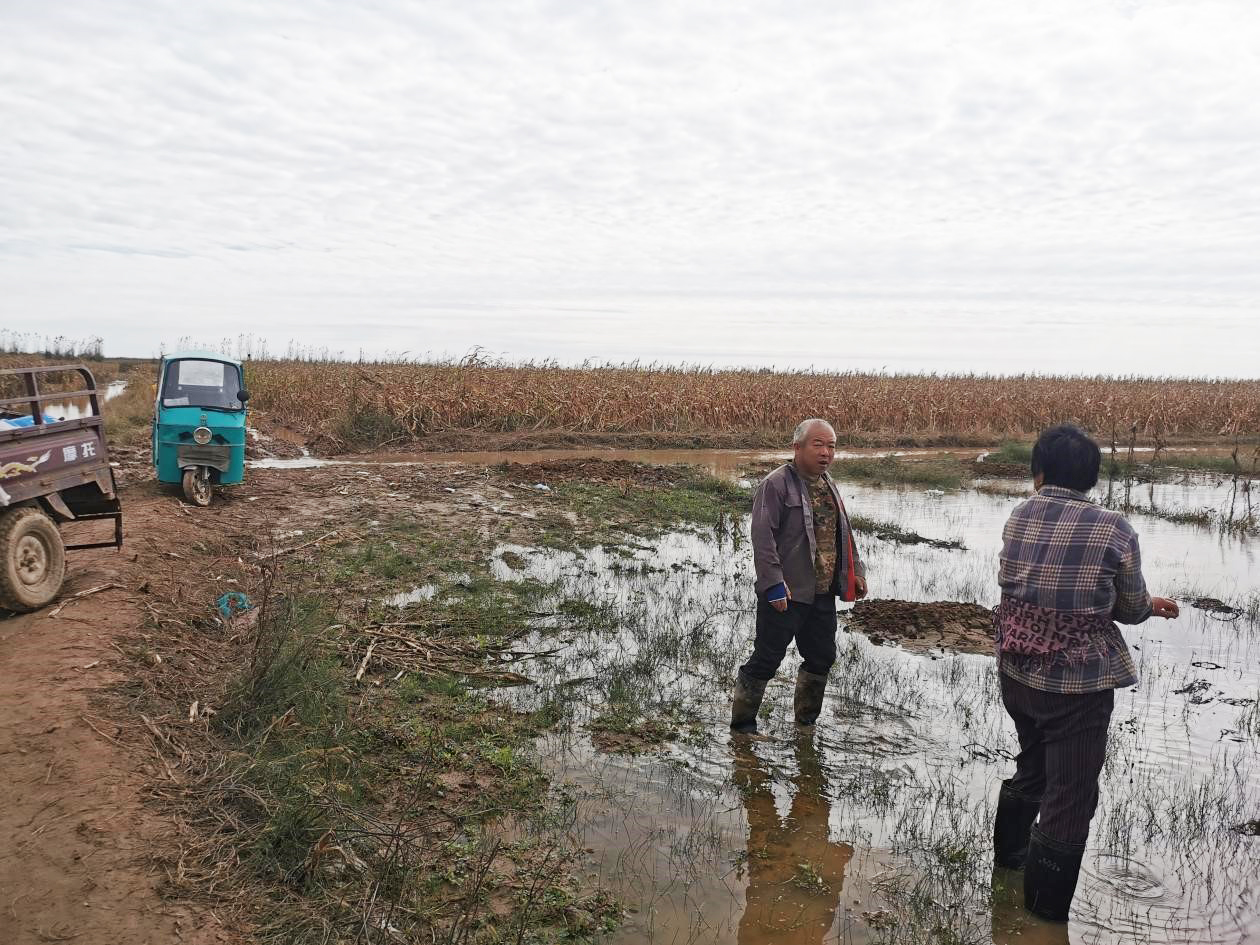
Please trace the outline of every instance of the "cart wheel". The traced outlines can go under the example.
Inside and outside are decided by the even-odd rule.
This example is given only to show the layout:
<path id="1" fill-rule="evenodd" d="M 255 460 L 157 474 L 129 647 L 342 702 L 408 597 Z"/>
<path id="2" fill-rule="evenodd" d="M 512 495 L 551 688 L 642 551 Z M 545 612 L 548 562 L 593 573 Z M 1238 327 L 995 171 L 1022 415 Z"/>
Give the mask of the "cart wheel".
<path id="1" fill-rule="evenodd" d="M 188 500 L 197 506 L 206 507 L 210 505 L 212 488 L 209 476 L 209 471 L 206 467 L 189 468 L 183 472 L 182 483 L 183 493 Z"/>
<path id="2" fill-rule="evenodd" d="M 36 507 L 19 507 L 0 515 L 0 606 L 17 611 L 34 611 L 54 600 L 62 585 L 65 568 L 65 548 L 60 532 L 52 520 Z"/>

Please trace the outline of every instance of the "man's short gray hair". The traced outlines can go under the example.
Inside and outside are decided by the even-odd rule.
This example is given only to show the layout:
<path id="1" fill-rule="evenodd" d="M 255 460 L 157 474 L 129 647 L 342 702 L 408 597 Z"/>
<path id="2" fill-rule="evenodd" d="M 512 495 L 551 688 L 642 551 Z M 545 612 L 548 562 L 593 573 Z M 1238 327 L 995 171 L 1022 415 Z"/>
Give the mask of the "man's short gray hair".
<path id="1" fill-rule="evenodd" d="M 792 441 L 793 446 L 798 445 L 804 441 L 811 427 L 816 424 L 820 424 L 824 426 L 834 434 L 834 429 L 829 422 L 820 418 L 812 418 L 802 421 L 795 429 Z"/>

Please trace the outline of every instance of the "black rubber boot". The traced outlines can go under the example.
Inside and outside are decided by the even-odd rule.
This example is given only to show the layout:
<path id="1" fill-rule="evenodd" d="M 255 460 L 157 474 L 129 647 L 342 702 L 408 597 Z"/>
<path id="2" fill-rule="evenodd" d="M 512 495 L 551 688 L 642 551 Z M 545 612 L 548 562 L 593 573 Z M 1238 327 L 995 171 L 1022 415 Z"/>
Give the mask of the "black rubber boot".
<path id="1" fill-rule="evenodd" d="M 1030 831 L 1039 811 L 1039 802 L 1010 789 L 1008 781 L 1004 781 L 1000 791 L 994 825 L 994 866 L 1006 869 L 1023 870 L 1028 850 Z"/>
<path id="2" fill-rule="evenodd" d="M 798 671 L 794 700 L 794 708 L 795 720 L 799 725 L 810 726 L 814 725 L 821 712 L 825 690 L 828 678 L 826 674 L 817 674 L 809 672 L 803 668 Z"/>
<path id="3" fill-rule="evenodd" d="M 762 702 L 767 682 L 753 679 L 741 671 L 737 675 L 733 698 L 730 727 L 733 731 L 755 733 L 757 713 Z"/>
<path id="4" fill-rule="evenodd" d="M 1035 915 L 1053 922 L 1067 922 L 1079 875 L 1085 844 L 1066 844 L 1047 837 L 1035 826 L 1031 831 L 1024 876 L 1024 892 L 1025 908 Z"/>

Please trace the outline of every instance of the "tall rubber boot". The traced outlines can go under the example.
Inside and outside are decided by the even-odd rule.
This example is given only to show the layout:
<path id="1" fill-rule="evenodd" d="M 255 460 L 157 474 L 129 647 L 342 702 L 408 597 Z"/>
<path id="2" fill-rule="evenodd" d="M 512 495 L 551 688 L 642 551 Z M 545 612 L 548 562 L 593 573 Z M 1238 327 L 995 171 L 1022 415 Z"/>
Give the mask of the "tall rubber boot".
<path id="1" fill-rule="evenodd" d="M 821 713 L 828 676 L 824 674 L 814 674 L 802 668 L 798 672 L 794 700 L 794 713 L 796 722 L 800 725 L 813 726 Z"/>
<path id="2" fill-rule="evenodd" d="M 749 677 L 741 670 L 737 675 L 733 698 L 730 727 L 733 731 L 755 733 L 757 729 L 756 724 L 757 713 L 762 702 L 766 686 L 768 681 L 758 680 Z"/>
<path id="3" fill-rule="evenodd" d="M 1011 789 L 1008 781 L 1004 781 L 1000 791 L 994 825 L 994 866 L 1018 871 L 1024 868 L 1028 851 L 1030 831 L 1039 811 L 1039 802 Z"/>
<path id="4" fill-rule="evenodd" d="M 1068 844 L 1053 840 L 1042 833 L 1038 827 L 1032 827 L 1024 874 L 1024 892 L 1025 908 L 1035 915 L 1053 922 L 1067 922 L 1078 879 L 1085 844 Z"/>

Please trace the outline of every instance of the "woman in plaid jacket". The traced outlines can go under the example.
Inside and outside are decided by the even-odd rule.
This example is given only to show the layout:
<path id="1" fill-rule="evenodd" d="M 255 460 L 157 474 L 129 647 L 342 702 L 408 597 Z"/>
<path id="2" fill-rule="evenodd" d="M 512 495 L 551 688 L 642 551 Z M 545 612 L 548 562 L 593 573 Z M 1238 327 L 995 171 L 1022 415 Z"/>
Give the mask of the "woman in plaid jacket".
<path id="1" fill-rule="evenodd" d="M 1037 494 L 1015 508 L 1005 526 L 999 572 L 1002 597 L 994 616 L 1000 684 L 1004 706 L 1015 724 L 1020 746 L 1015 775 L 1002 783 L 994 826 L 995 866 L 1023 870 L 1025 907 L 1041 917 L 1062 923 L 1067 920 L 1095 807 L 1115 689 L 1137 684 L 1137 674 L 1127 644 L 1115 623 L 1138 624 L 1153 616 L 1176 618 L 1179 609 L 1174 601 L 1149 595 L 1142 574 L 1137 533 L 1122 515 L 1093 503 L 1086 495 L 1097 483 L 1101 460 L 1100 448 L 1079 427 L 1064 425 L 1043 431 L 1034 448 L 1030 465 Z"/>

